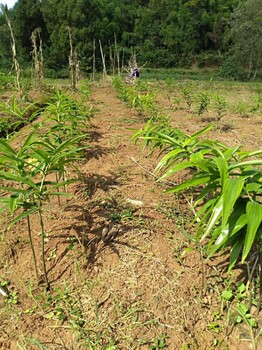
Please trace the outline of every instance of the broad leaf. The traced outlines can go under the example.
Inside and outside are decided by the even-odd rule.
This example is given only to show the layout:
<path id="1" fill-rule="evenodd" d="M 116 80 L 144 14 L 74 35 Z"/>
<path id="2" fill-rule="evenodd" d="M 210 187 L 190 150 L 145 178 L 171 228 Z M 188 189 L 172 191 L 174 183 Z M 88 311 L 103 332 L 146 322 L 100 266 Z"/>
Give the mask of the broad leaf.
<path id="1" fill-rule="evenodd" d="M 195 177 L 192 179 L 188 180 L 181 184 L 176 186 L 171 189 L 166 191 L 166 193 L 172 193 L 176 192 L 192 187 L 197 187 L 204 184 L 208 183 L 210 180 L 210 176 L 197 176 L 199 177 Z"/>
<path id="2" fill-rule="evenodd" d="M 214 206 L 213 212 L 207 225 L 205 232 L 202 237 L 200 241 L 201 242 L 209 235 L 211 231 L 218 222 L 222 215 L 223 205 L 223 196 L 221 196 L 217 202 L 215 208 Z"/>
<path id="3" fill-rule="evenodd" d="M 262 204 L 254 201 L 247 203 L 246 211 L 247 213 L 247 232 L 245 238 L 244 247 L 242 255 L 242 262 L 244 262 L 254 242 L 256 234 L 260 225 L 261 225 L 262 219 Z"/>
<path id="4" fill-rule="evenodd" d="M 223 214 L 222 223 L 223 227 L 225 226 L 231 213 L 234 206 L 241 193 L 244 183 L 241 179 L 234 179 L 228 178 L 225 182 L 225 184 L 222 190 L 223 196 Z"/>
<path id="5" fill-rule="evenodd" d="M 243 239 L 240 239 L 236 241 L 232 248 L 230 252 L 230 260 L 229 264 L 228 271 L 231 271 L 232 269 L 235 265 L 243 247 Z"/>

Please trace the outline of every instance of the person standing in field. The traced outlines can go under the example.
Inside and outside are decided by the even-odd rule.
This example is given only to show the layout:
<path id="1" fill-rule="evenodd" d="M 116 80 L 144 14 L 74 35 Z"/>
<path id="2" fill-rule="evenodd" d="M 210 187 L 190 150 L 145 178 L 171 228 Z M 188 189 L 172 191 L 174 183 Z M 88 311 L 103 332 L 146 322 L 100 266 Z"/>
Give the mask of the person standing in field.
<path id="1" fill-rule="evenodd" d="M 138 68 L 134 68 L 130 76 L 131 79 L 135 78 L 139 78 L 140 74 Z"/>

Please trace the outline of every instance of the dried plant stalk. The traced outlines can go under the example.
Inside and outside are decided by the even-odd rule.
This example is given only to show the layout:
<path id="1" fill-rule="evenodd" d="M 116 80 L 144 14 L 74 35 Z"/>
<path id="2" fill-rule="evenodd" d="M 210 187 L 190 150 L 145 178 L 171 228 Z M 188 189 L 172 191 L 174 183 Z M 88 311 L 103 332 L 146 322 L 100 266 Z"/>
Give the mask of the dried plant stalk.
<path id="1" fill-rule="evenodd" d="M 99 38 L 99 43 L 101 55 L 103 66 L 103 81 L 105 81 L 107 77 L 107 74 L 105 62 L 105 54 L 104 56 L 102 45 L 100 40 Z"/>
<path id="2" fill-rule="evenodd" d="M 74 48 L 73 47 L 72 36 L 72 32 L 70 27 L 68 25 L 68 29 L 70 48 L 69 60 L 70 74 L 71 87 L 73 90 L 77 90 L 77 82 L 79 81 L 80 75 L 80 71 L 79 62 L 77 59 L 77 54 Z"/>
<path id="3" fill-rule="evenodd" d="M 33 57 L 34 63 L 34 70 L 35 86 L 39 88 L 40 82 L 43 78 L 43 59 L 42 44 L 41 35 L 40 37 L 41 30 L 39 27 L 32 32 L 31 38 L 33 49 L 31 53 Z M 37 46 L 37 40 L 39 44 Z"/>
<path id="4" fill-rule="evenodd" d="M 20 66 L 17 57 L 16 49 L 16 45 L 14 36 L 10 19 L 9 18 L 7 12 L 7 8 L 1 4 L 0 3 L 0 7 L 5 16 L 6 21 L 10 32 L 11 40 L 11 47 L 12 51 L 13 65 L 15 69 L 16 75 L 16 86 L 19 92 L 20 97 L 22 97 L 23 93 L 22 88 L 20 83 L 20 79 L 21 73 Z"/>

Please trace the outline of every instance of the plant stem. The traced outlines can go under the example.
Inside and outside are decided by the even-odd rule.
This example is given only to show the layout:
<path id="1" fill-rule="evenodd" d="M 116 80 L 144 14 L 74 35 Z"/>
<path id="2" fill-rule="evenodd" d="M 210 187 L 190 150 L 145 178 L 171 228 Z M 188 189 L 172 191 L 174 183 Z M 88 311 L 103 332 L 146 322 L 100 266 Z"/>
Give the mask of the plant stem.
<path id="1" fill-rule="evenodd" d="M 203 254 L 203 250 L 202 246 L 200 246 L 200 250 L 201 266 L 201 289 L 200 296 L 202 300 L 203 298 L 204 291 L 205 275 L 204 261 Z"/>
<path id="2" fill-rule="evenodd" d="M 46 290 L 49 290 L 50 288 L 50 284 L 48 280 L 46 267 L 45 256 L 45 243 L 44 239 L 45 237 L 43 220 L 42 216 L 41 201 L 39 201 L 38 212 L 40 221 L 41 229 L 41 242 L 42 260 L 43 268 L 44 278 L 46 285 Z"/>
<path id="3" fill-rule="evenodd" d="M 37 268 L 37 263 L 36 256 L 33 244 L 31 229 L 30 220 L 29 216 L 27 216 L 27 224 L 28 228 L 29 240 L 30 244 L 33 257 L 34 266 L 37 279 L 39 278 Z"/>
<path id="4" fill-rule="evenodd" d="M 61 206 L 60 195 L 59 194 L 57 195 L 58 201 L 59 206 Z M 58 181 L 58 176 L 57 172 L 55 173 L 56 179 L 56 183 L 58 183 L 59 179 Z M 58 187 L 57 192 L 59 192 L 59 188 Z"/>
<path id="5" fill-rule="evenodd" d="M 257 314 L 258 316 L 261 309 L 262 290 L 262 253 L 260 248 L 259 253 L 259 261 L 258 265 L 259 273 L 259 292 L 257 304 Z"/>

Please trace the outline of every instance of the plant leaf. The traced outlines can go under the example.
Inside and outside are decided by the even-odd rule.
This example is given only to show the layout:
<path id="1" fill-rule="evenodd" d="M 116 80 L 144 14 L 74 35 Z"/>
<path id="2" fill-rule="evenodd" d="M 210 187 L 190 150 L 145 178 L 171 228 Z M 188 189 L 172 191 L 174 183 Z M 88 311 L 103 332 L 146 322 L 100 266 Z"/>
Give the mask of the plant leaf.
<path id="1" fill-rule="evenodd" d="M 242 255 L 242 262 L 244 262 L 254 242 L 257 231 L 262 221 L 262 204 L 254 201 L 250 202 L 248 202 L 246 207 L 247 217 L 247 232 L 245 238 L 244 247 Z"/>
<path id="2" fill-rule="evenodd" d="M 232 248 L 230 252 L 230 260 L 228 270 L 229 273 L 235 265 L 242 249 L 243 247 L 243 239 L 240 239 L 236 241 Z"/>
<path id="3" fill-rule="evenodd" d="M 244 183 L 245 182 L 241 179 L 234 179 L 228 178 L 225 182 L 224 188 L 222 189 L 223 193 L 223 210 L 222 225 L 224 228 L 226 224 L 233 208 L 235 204 L 241 193 Z"/>
<path id="4" fill-rule="evenodd" d="M 8 230 L 9 229 L 15 224 L 21 220 L 29 216 L 37 211 L 37 207 L 32 208 L 34 209 L 23 211 L 23 213 L 18 216 L 13 220 L 12 220 L 8 226 Z"/>

